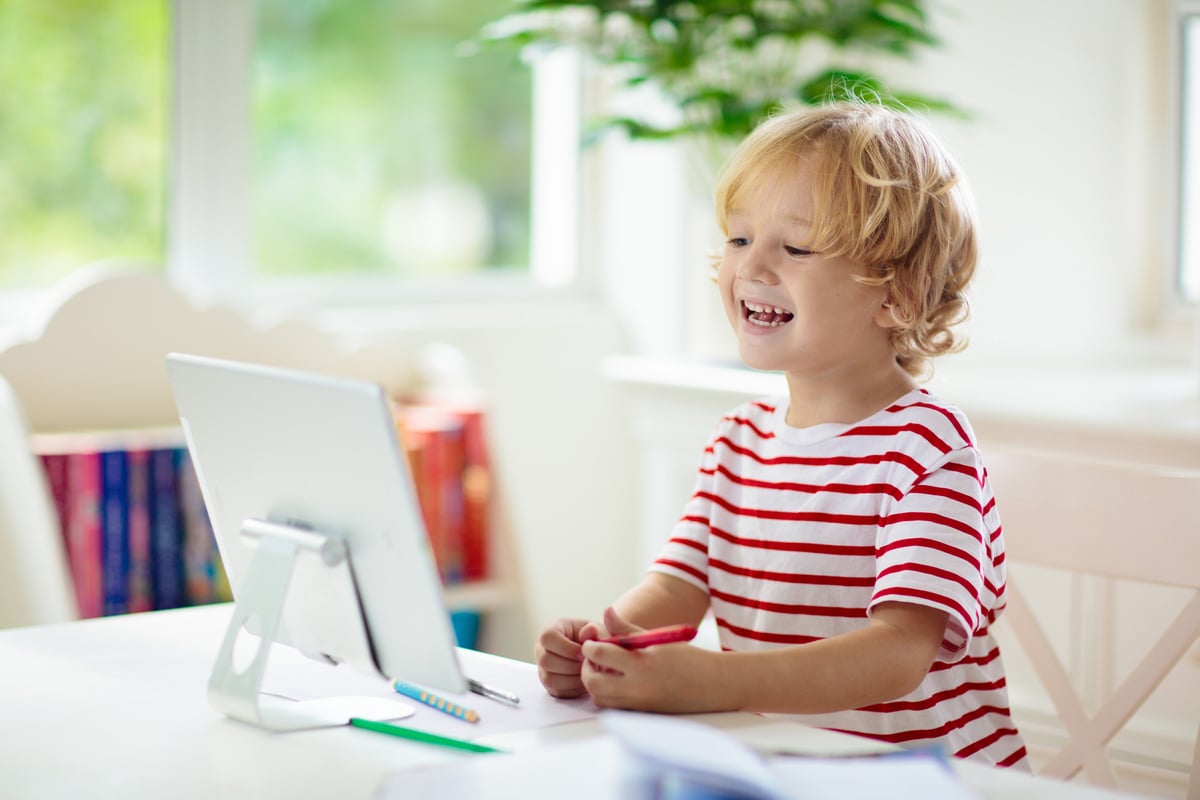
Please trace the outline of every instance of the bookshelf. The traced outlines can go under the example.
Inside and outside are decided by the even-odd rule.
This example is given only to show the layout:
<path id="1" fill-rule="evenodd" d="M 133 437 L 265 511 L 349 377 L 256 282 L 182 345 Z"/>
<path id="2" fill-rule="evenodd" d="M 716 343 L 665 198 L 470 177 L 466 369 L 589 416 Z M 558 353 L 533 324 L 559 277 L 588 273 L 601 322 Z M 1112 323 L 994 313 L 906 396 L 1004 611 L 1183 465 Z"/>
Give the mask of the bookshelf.
<path id="1" fill-rule="evenodd" d="M 367 343 L 349 345 L 315 327 L 294 321 L 268 326 L 259 325 L 231 308 L 197 303 L 169 285 L 157 271 L 132 266 L 97 265 L 71 277 L 57 287 L 55 301 L 39 327 L 21 341 L 0 350 L 0 371 L 20 403 L 29 434 L 23 445 L 44 470 L 47 456 L 107 452 L 186 451 L 163 364 L 166 352 L 181 351 L 349 377 L 383 384 L 404 405 L 426 390 L 419 366 L 403 348 Z M 462 562 L 446 570 L 446 598 L 452 612 L 477 612 L 483 619 L 476 646 L 498 654 L 523 653 L 531 636 L 523 591 L 503 504 L 493 475 L 482 514 L 486 516 L 485 571 L 474 567 L 469 577 Z M 22 528 L 14 523 L 0 537 L 58 536 L 65 543 L 63 532 Z M 218 572 L 210 600 L 225 599 Z M 426 408 L 425 417 L 435 417 L 437 408 Z M 82 611 L 91 616 L 94 602 Z"/>

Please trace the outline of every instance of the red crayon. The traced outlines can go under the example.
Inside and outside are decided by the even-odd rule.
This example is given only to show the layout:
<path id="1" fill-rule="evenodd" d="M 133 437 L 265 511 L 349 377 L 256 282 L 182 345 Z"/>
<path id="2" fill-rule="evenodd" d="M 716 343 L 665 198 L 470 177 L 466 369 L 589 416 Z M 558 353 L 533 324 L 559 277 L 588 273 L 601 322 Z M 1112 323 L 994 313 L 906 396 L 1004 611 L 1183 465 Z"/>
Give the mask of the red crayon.
<path id="1" fill-rule="evenodd" d="M 638 649 L 660 644 L 689 641 L 696 636 L 697 631 L 696 627 L 685 625 L 675 625 L 646 630 L 638 633 L 598 639 L 599 642 L 615 644 L 627 649 Z"/>

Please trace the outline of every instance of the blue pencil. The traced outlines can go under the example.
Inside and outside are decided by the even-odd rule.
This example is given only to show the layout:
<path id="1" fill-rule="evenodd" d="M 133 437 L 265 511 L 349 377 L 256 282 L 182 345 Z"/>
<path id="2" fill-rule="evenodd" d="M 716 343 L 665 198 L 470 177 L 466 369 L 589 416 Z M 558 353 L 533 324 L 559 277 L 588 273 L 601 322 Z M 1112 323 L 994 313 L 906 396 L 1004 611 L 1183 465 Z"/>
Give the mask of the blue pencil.
<path id="1" fill-rule="evenodd" d="M 479 716 L 477 712 L 455 703 L 419 687 L 400 681 L 395 681 L 392 686 L 398 693 L 443 712 L 468 722 L 475 723 L 479 721 Z"/>

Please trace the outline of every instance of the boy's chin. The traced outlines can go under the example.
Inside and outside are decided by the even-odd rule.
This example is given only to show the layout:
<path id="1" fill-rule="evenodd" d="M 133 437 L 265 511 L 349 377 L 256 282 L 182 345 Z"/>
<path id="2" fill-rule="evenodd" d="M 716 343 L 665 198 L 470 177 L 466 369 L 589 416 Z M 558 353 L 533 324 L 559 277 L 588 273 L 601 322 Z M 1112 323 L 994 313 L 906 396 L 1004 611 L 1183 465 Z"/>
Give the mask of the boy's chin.
<path id="1" fill-rule="evenodd" d="M 778 363 L 778 359 L 773 359 L 756 349 L 741 346 L 739 349 L 739 358 L 745 366 L 755 370 L 764 371 L 781 371 L 784 367 Z"/>

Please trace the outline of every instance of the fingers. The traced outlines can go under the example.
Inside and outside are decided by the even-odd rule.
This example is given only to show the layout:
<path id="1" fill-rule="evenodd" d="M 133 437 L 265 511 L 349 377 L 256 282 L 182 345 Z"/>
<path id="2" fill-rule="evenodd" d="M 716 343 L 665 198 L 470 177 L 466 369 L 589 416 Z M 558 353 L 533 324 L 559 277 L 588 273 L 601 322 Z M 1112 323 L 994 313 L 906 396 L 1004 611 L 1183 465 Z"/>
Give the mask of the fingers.
<path id="1" fill-rule="evenodd" d="M 604 627 L 597 623 L 593 622 L 589 622 L 581 628 L 579 638 L 580 643 L 608 636 L 608 634 Z"/>
<path id="2" fill-rule="evenodd" d="M 586 620 L 565 618 L 554 621 L 541 632 L 535 646 L 535 653 L 539 679 L 551 696 L 562 698 L 578 697 L 586 691 L 580 676 L 583 658 L 579 642 L 581 630 L 588 624 Z"/>
<path id="3" fill-rule="evenodd" d="M 569 675 L 551 673 L 539 666 L 538 671 L 539 679 L 546 690 L 552 697 L 563 699 L 569 699 L 581 696 L 587 692 L 586 688 L 580 673 Z"/>
<path id="4" fill-rule="evenodd" d="M 638 632 L 644 629 L 626 621 L 618 614 L 612 606 L 606 608 L 603 614 L 603 621 L 605 627 L 611 636 L 621 635 L 625 635 Z"/>

